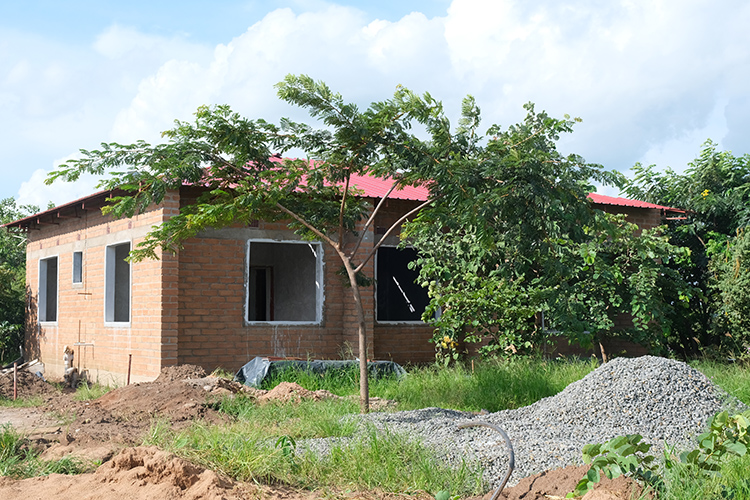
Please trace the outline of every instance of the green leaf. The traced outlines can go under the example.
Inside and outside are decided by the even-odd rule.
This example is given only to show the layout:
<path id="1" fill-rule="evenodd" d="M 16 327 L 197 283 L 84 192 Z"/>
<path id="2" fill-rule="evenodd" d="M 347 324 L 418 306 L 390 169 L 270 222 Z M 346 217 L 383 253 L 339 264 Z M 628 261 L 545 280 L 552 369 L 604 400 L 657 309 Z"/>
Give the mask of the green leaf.
<path id="1" fill-rule="evenodd" d="M 598 483 L 600 480 L 600 476 L 599 471 L 593 468 L 592 468 L 587 472 L 586 476 L 588 480 L 594 483 Z"/>
<path id="2" fill-rule="evenodd" d="M 735 455 L 740 456 L 744 456 L 747 452 L 747 448 L 745 444 L 737 442 L 731 442 L 725 444 L 726 451 Z"/>
<path id="3" fill-rule="evenodd" d="M 450 500 L 451 496 L 450 497 L 450 492 L 447 490 L 440 490 L 442 491 L 438 491 L 435 495 L 435 500 Z"/>

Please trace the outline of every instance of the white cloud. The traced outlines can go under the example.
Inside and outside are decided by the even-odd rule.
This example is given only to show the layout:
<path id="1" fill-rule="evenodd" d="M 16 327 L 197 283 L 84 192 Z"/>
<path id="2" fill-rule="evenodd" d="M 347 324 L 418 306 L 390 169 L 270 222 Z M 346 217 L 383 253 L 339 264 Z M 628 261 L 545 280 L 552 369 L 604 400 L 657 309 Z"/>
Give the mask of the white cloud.
<path id="1" fill-rule="evenodd" d="M 38 169 L 33 172 L 28 180 L 21 183 L 16 200 L 18 205 L 35 205 L 44 211 L 50 202 L 57 206 L 90 195 L 97 191 L 96 187 L 98 179 L 90 175 L 84 175 L 77 181 L 73 183 L 58 181 L 51 185 L 46 185 L 44 182 L 51 170 Z M 62 164 L 65 160 L 55 161 L 55 166 Z"/>
<path id="2" fill-rule="evenodd" d="M 46 51 L 43 57 L 0 55 L 0 64 L 9 69 L 0 79 L 0 103 L 24 118 L 0 131 L 14 141 L 54 150 L 54 158 L 108 139 L 126 143 L 141 138 L 153 141 L 178 118 L 186 120 L 199 105 L 225 103 L 249 117 L 308 119 L 305 112 L 278 101 L 273 85 L 289 73 L 307 73 L 362 106 L 391 96 L 398 83 L 443 100 L 455 121 L 463 95 L 474 94 L 483 111 L 485 125 L 514 123 L 523 118 L 522 104 L 532 100 L 555 117 L 567 113 L 585 119 L 572 135 L 561 140 L 561 147 L 611 168 L 626 169 L 638 160 L 677 168 L 695 153 L 708 136 L 741 154 L 748 151 L 747 138 L 750 133 L 750 99 L 746 97 L 750 65 L 750 4 L 737 0 L 684 2 L 680 0 L 657 0 L 647 3 L 625 0 L 601 4 L 579 1 L 454 0 L 444 17 L 428 18 L 416 12 L 394 22 L 370 19 L 358 9 L 321 2 L 303 3 L 301 9 L 276 9 L 214 49 L 189 43 L 184 36 L 157 37 L 116 25 L 102 32 L 92 47 L 53 48 L 48 41 L 33 39 L 15 40 Z"/>

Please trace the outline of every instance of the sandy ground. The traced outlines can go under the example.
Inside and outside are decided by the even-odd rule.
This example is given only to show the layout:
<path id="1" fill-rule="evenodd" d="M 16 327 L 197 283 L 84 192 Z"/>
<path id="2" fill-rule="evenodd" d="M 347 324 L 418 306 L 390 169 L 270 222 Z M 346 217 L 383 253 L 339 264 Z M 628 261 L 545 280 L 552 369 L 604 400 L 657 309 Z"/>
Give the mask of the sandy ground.
<path id="1" fill-rule="evenodd" d="M 94 472 L 75 476 L 56 475 L 20 480 L 0 477 L 0 499 L 48 500 L 151 499 L 169 500 L 176 499 L 232 500 L 253 498 L 273 500 L 345 499 L 366 499 L 379 500 L 403 498 L 430 499 L 429 495 L 406 496 L 376 491 L 346 492 L 302 490 L 275 485 L 239 483 L 156 448 L 138 446 L 155 416 L 177 428 L 183 427 L 198 419 L 217 424 L 229 421 L 229 417 L 216 411 L 210 403 L 224 395 L 246 392 L 260 401 L 271 400 L 295 401 L 304 398 L 322 399 L 334 396 L 324 391 L 310 392 L 294 384 L 282 383 L 271 391 L 259 391 L 217 377 L 207 377 L 202 368 L 190 365 L 164 368 L 156 382 L 135 384 L 114 390 L 95 400 L 87 402 L 74 401 L 71 390 L 62 392 L 28 372 L 19 372 L 18 388 L 20 397 L 39 396 L 45 401 L 40 408 L 0 408 L 0 425 L 8 424 L 27 436 L 32 445 L 44 450 L 43 458 L 56 459 L 70 454 L 103 463 Z M 513 488 L 506 489 L 501 497 L 508 500 L 546 500 L 566 497 L 587 469 L 570 467 L 525 478 Z M 588 500 L 630 499 L 638 486 L 622 477 L 615 481 L 604 481 L 584 498 Z M 0 377 L 0 395 L 13 396 L 12 377 Z M 376 407 L 388 403 L 375 400 Z M 483 498 L 490 499 L 491 491 Z"/>

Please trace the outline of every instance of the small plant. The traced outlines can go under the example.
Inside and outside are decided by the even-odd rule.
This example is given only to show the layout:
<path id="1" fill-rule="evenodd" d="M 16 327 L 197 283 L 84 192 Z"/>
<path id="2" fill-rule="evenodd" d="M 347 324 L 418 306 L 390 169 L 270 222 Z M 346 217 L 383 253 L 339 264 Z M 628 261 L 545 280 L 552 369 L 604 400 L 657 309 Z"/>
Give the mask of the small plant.
<path id="1" fill-rule="evenodd" d="M 582 496 L 592 489 L 594 485 L 600 481 L 602 474 L 608 478 L 613 479 L 623 475 L 633 476 L 641 479 L 658 489 L 663 488 L 663 480 L 656 470 L 653 456 L 646 454 L 650 451 L 651 445 L 647 443 L 641 442 L 643 436 L 636 434 L 619 436 L 603 444 L 589 444 L 583 447 L 583 461 L 591 466 L 585 477 L 578 482 L 575 490 L 568 494 L 566 498 L 572 498 Z"/>
<path id="2" fill-rule="evenodd" d="M 275 442 L 275 448 L 280 450 L 283 458 L 290 464 L 292 471 L 297 471 L 299 467 L 295 460 L 296 452 L 296 442 L 291 436 L 283 435 Z"/>
<path id="3" fill-rule="evenodd" d="M 713 416 L 709 423 L 709 429 L 697 438 L 698 448 L 680 454 L 679 458 L 680 462 L 696 468 L 707 474 L 717 474 L 720 470 L 722 461 L 727 455 L 744 456 L 747 452 L 747 448 L 750 443 L 750 437 L 748 430 L 750 423 L 745 415 L 741 414 L 730 416 L 726 410 Z M 675 464 L 673 457 L 667 457 L 665 465 L 669 468 Z"/>
<path id="4" fill-rule="evenodd" d="M 458 342 L 452 336 L 442 333 L 440 329 L 436 329 L 436 332 L 431 340 L 435 345 L 436 359 L 436 363 L 445 367 L 457 362 L 461 359 L 461 353 L 458 348 L 459 346 Z"/>
<path id="5" fill-rule="evenodd" d="M 112 390 L 114 388 L 107 385 L 103 385 L 98 383 L 91 383 L 84 381 L 82 381 L 77 388 L 74 397 L 75 400 L 80 401 L 87 401 L 97 399 Z"/>
<path id="6" fill-rule="evenodd" d="M 442 490 L 437 492 L 434 496 L 435 500 L 460 500 L 460 495 L 451 495 L 450 491 L 448 490 Z"/>
<path id="7" fill-rule="evenodd" d="M 665 483 L 654 462 L 654 456 L 646 455 L 651 448 L 650 444 L 641 442 L 642 436 L 635 434 L 617 437 L 604 444 L 588 444 L 583 449 L 583 459 L 586 464 L 591 463 L 591 467 L 585 476 L 578 483 L 575 490 L 567 495 L 567 499 L 584 495 L 600 480 L 602 474 L 611 479 L 624 475 L 642 480 L 658 491 L 665 491 Z M 729 415 L 727 411 L 723 411 L 710 418 L 707 431 L 697 437 L 697 447 L 679 454 L 678 458 L 674 452 L 665 452 L 665 469 L 670 470 L 680 467 L 687 467 L 705 478 L 719 475 L 722 463 L 728 456 L 744 457 L 750 444 L 750 435 L 748 431 L 750 424 L 746 414 Z M 737 487 L 722 490 L 722 498 L 734 498 Z"/>

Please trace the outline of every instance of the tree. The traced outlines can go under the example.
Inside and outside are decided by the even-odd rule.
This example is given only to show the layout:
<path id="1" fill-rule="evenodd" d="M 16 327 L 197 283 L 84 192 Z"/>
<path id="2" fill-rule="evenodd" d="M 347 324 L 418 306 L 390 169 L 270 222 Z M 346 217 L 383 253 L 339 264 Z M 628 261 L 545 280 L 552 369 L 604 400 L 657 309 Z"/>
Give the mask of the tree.
<path id="1" fill-rule="evenodd" d="M 364 229 L 370 226 L 390 193 L 399 187 L 421 181 L 421 177 L 404 175 L 400 169 L 407 160 L 402 153 L 408 150 L 410 156 L 417 155 L 420 142 L 408 133 L 402 106 L 406 89 L 398 89 L 394 99 L 372 104 L 364 113 L 322 84 L 306 76 L 288 76 L 277 85 L 279 98 L 307 109 L 311 116 L 321 120 L 326 129 L 319 130 L 283 118 L 278 126 L 262 120 L 249 120 L 231 111 L 228 106 L 199 107 L 194 123 L 177 121 L 174 128 L 163 133 L 166 143 L 154 145 L 141 141 L 128 145 L 103 143 L 100 150 L 82 150 L 82 159 L 69 161 L 51 174 L 48 183 L 58 179 L 75 182 L 82 173 L 109 174 L 99 187 L 123 191 L 103 211 L 117 217 L 130 217 L 163 200 L 166 193 L 187 184 L 206 186 L 206 191 L 196 202 L 151 231 L 129 255 L 131 261 L 157 257 L 157 248 L 177 252 L 182 242 L 204 229 L 257 220 L 284 221 L 304 238 L 320 240 L 329 246 L 341 260 L 356 309 L 359 327 L 360 397 L 362 411 L 368 411 L 367 346 L 364 311 L 359 290 L 370 282 L 361 270 L 373 256 L 378 245 L 360 259 L 356 255 L 366 231 L 356 225 L 364 220 Z M 392 188 L 376 207 L 369 207 L 349 183 L 354 174 L 391 178 Z M 399 218 L 386 232 L 383 239 L 394 231 L 429 201 Z M 292 148 L 304 151 L 306 159 L 281 159 Z"/>
<path id="2" fill-rule="evenodd" d="M 544 342 L 549 326 L 578 344 L 588 345 L 612 329 L 614 315 L 623 311 L 635 315 L 634 328 L 626 332 L 635 341 L 643 340 L 658 320 L 661 328 L 670 327 L 664 320 L 666 304 L 652 300 L 662 275 L 662 263 L 678 251 L 655 233 L 636 234 L 637 227 L 593 209 L 587 195 L 593 190 L 592 182 L 614 183 L 618 176 L 573 154 L 565 156 L 555 148 L 560 134 L 571 132 L 575 121 L 566 116 L 562 121 L 534 111 L 533 103 L 526 106 L 528 113 L 524 122 L 504 130 L 496 125 L 489 128 L 487 139 L 476 132 L 480 122 L 479 110 L 471 98 L 464 102 L 464 118 L 455 134 L 434 126 L 429 146 L 437 166 L 431 167 L 440 201 L 425 208 L 413 221 L 407 223 L 404 234 L 419 253 L 422 285 L 429 287 L 432 302 L 423 318 L 437 327 L 434 339 L 439 355 L 453 358 L 459 341 L 484 342 L 479 352 L 485 355 L 524 350 Z M 422 115 L 422 122 L 430 124 L 430 118 Z"/>
<path id="3" fill-rule="evenodd" d="M 715 291 L 717 299 L 715 321 L 714 326 L 717 336 L 733 355 L 737 355 L 746 359 L 750 356 L 750 233 L 746 228 L 739 230 L 736 237 L 727 240 L 725 244 L 716 244 L 708 251 L 711 255 L 710 267 L 711 275 L 710 285 Z"/>
<path id="4" fill-rule="evenodd" d="M 5 359 L 9 353 L 16 352 L 23 340 L 25 300 L 26 237 L 23 235 L 7 231 L 0 231 L 0 359 Z M 18 206 L 13 198 L 0 199 L 0 224 L 5 224 L 22 218 L 28 215 L 39 211 L 39 207 L 28 205 Z"/>
<path id="5" fill-rule="evenodd" d="M 633 197 L 651 202 L 678 207 L 686 210 L 684 217 L 670 221 L 668 233 L 671 243 L 689 248 L 691 252 L 688 261 L 669 266 L 682 275 L 682 280 L 697 288 L 688 309 L 671 312 L 671 320 L 676 326 L 669 342 L 672 348 L 684 356 L 694 356 L 706 348 L 725 344 L 736 345 L 732 337 L 726 337 L 728 324 L 724 319 L 724 305 L 729 289 L 738 291 L 742 288 L 734 286 L 729 268 L 724 265 L 731 260 L 742 264 L 745 245 L 742 230 L 750 221 L 750 155 L 736 157 L 730 152 L 718 151 L 716 144 L 709 140 L 702 147 L 699 155 L 681 175 L 668 168 L 661 172 L 655 165 L 645 166 L 637 164 L 633 167 L 633 179 L 623 179 L 624 192 Z M 670 287 L 661 291 L 665 301 L 675 300 L 677 294 Z"/>

